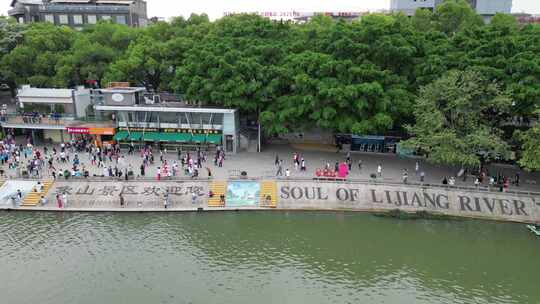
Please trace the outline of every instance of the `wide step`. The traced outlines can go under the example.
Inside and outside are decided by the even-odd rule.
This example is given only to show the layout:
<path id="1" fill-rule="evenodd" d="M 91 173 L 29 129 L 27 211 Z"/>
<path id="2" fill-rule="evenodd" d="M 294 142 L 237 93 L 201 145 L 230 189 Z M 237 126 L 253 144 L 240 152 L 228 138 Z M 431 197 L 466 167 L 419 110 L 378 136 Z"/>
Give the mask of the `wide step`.
<path id="1" fill-rule="evenodd" d="M 277 185 L 275 181 L 262 181 L 260 184 L 260 203 L 261 207 L 277 208 Z"/>
<path id="2" fill-rule="evenodd" d="M 222 195 L 226 196 L 227 187 L 227 183 L 223 181 L 215 181 L 210 184 L 210 190 L 213 194 L 213 197 L 208 198 L 208 207 L 225 207 L 224 201 L 223 203 L 220 198 Z"/>
<path id="3" fill-rule="evenodd" d="M 26 207 L 34 207 L 38 205 L 42 196 L 46 196 L 48 192 L 52 186 L 54 182 L 52 181 L 44 181 L 40 183 L 44 184 L 43 185 L 43 191 L 33 191 L 27 194 L 24 198 L 21 206 Z"/>

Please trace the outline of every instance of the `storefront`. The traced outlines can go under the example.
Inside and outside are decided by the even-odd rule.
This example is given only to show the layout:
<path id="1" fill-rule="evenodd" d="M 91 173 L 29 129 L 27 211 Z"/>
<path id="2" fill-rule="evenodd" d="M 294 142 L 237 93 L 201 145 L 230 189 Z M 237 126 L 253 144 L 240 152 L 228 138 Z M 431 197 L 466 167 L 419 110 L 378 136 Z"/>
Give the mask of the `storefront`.
<path id="1" fill-rule="evenodd" d="M 79 139 L 84 138 L 89 140 L 93 142 L 97 146 L 101 146 L 113 143 L 114 137 L 116 132 L 114 128 L 106 127 L 67 127 L 67 132 L 71 135 L 72 139 Z"/>
<path id="2" fill-rule="evenodd" d="M 150 145 L 158 145 L 162 147 L 175 148 L 188 148 L 193 147 L 210 148 L 222 145 L 223 141 L 223 134 L 221 130 L 182 129 L 172 128 L 161 129 L 157 128 L 119 128 L 114 137 L 114 141 L 121 143 L 128 143 Z"/>

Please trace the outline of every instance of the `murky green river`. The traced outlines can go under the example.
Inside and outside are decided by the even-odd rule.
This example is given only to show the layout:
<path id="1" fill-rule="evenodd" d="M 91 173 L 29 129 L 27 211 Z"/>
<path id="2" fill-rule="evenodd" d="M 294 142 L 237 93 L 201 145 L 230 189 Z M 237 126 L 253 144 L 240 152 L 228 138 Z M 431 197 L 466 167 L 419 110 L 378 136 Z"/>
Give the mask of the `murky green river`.
<path id="1" fill-rule="evenodd" d="M 0 213 L 0 302 L 12 304 L 103 303 L 311 303 L 540 303 L 539 273 L 540 269 L 540 240 L 528 233 L 522 225 L 475 221 L 403 221 L 362 214 L 324 213 L 279 213 L 119 214 L 12 213 Z"/>

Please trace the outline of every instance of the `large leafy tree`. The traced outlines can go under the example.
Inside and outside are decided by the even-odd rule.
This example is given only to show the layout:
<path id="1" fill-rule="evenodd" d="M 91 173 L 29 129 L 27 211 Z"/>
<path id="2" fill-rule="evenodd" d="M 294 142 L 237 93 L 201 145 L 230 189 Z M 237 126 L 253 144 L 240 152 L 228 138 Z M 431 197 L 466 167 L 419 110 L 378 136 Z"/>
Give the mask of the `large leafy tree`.
<path id="1" fill-rule="evenodd" d="M 131 42 L 124 56 L 112 64 L 109 71 L 104 78 L 108 81 L 127 81 L 135 85 L 143 86 L 152 91 L 167 90 L 170 82 L 174 73 L 175 68 L 172 64 L 173 61 L 168 56 L 175 53 L 170 51 L 169 41 L 172 37 L 172 33 L 170 30 L 170 24 L 165 22 L 159 22 L 144 29 L 135 40 Z"/>
<path id="2" fill-rule="evenodd" d="M 13 49 L 22 41 L 26 26 L 18 23 L 12 18 L 0 16 L 0 57 L 7 54 Z"/>
<path id="3" fill-rule="evenodd" d="M 431 84 L 421 88 L 414 113 L 416 123 L 407 128 L 413 137 L 405 142 L 406 146 L 412 147 L 424 153 L 429 160 L 435 163 L 468 166 L 477 166 L 485 162 L 498 158 L 509 158 L 509 148 L 507 144 L 501 137 L 502 132 L 498 129 L 501 115 L 509 111 L 511 100 L 501 90 L 497 84 L 486 80 L 481 74 L 471 71 L 452 71 Z"/>
<path id="4" fill-rule="evenodd" d="M 515 136 L 521 144 L 521 152 L 520 158 L 518 162 L 521 166 L 527 170 L 532 171 L 536 171 L 540 170 L 540 127 L 537 125 L 526 131 L 516 131 Z M 540 110 L 535 112 L 540 117 Z"/>
<path id="5" fill-rule="evenodd" d="M 483 26 L 483 19 L 474 11 L 466 0 L 446 0 L 436 8 L 434 16 L 439 30 L 449 35 L 451 35 L 458 31 L 468 27 Z"/>
<path id="6" fill-rule="evenodd" d="M 276 82 L 277 73 L 280 68 L 280 63 L 283 58 L 289 29 L 288 25 L 274 23 L 269 20 L 253 15 L 243 15 L 224 18 L 214 24 L 202 42 L 196 47 L 191 48 L 186 54 L 182 67 L 177 70 L 175 81 L 175 86 L 177 90 L 184 93 L 189 99 L 203 103 L 207 103 L 235 107 L 248 112 L 257 114 L 278 97 L 281 89 Z"/>
<path id="7" fill-rule="evenodd" d="M 17 84 L 29 84 L 39 87 L 55 87 L 62 86 L 62 82 L 56 78 L 57 69 L 56 65 L 69 51 L 73 41 L 74 31 L 67 27 L 57 27 L 48 23 L 33 23 L 25 33 L 23 41 L 18 45 L 8 54 L 3 57 L 0 66 L 6 78 L 11 82 Z"/>
<path id="8" fill-rule="evenodd" d="M 57 64 L 57 78 L 67 86 L 83 85 L 88 80 L 96 80 L 98 86 L 102 86 L 102 81 L 111 64 L 123 56 L 131 42 L 136 39 L 137 35 L 136 30 L 124 25 L 113 24 L 109 22 L 103 22 L 93 26 L 87 27 L 80 33 L 76 33 L 71 49 Z"/>
<path id="9" fill-rule="evenodd" d="M 22 42 L 24 33 L 26 29 L 25 25 L 17 23 L 14 19 L 0 16 L 0 63 L 2 58 L 10 52 L 19 44 Z M 10 86 L 12 94 L 15 95 L 15 90 L 16 84 L 13 79 L 9 79 L 8 72 L 3 69 L 0 69 L 0 82 L 6 83 Z"/>

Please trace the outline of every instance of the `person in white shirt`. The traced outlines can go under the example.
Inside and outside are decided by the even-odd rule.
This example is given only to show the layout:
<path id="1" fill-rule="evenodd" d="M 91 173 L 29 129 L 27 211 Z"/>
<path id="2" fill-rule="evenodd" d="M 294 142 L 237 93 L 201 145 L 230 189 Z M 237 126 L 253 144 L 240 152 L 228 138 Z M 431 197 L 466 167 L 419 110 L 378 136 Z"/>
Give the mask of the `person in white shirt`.
<path id="1" fill-rule="evenodd" d="M 41 206 L 45 206 L 46 205 L 48 201 L 46 197 L 42 195 L 40 201 Z"/>
<path id="2" fill-rule="evenodd" d="M 64 192 L 62 195 L 62 197 L 63 207 L 66 208 L 68 207 L 68 201 L 67 194 Z"/>

